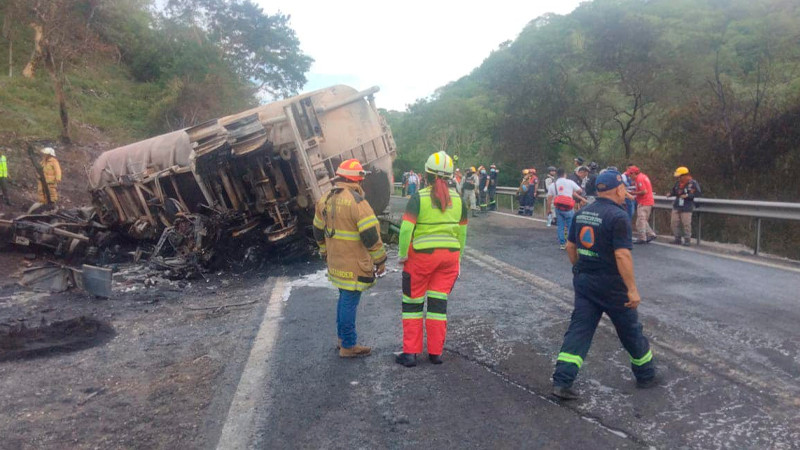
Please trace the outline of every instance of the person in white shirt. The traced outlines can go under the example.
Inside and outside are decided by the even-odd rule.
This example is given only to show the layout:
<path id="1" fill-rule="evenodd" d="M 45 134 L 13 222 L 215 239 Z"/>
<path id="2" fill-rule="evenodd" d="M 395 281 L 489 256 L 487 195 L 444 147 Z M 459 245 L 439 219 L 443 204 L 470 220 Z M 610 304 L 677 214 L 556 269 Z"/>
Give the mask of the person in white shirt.
<path id="1" fill-rule="evenodd" d="M 408 185 L 407 194 L 412 197 L 417 191 L 419 184 L 420 179 L 418 175 L 412 170 L 410 170 L 408 178 Z"/>
<path id="2" fill-rule="evenodd" d="M 548 188 L 546 205 L 548 214 L 551 214 L 551 200 L 556 213 L 557 225 L 557 234 L 561 250 L 566 249 L 566 238 L 569 233 L 572 226 L 572 220 L 575 214 L 574 209 L 576 199 L 583 202 L 587 200 L 580 195 L 584 192 L 581 187 L 573 181 L 566 178 L 566 172 L 562 169 L 558 169 L 557 174 L 557 178 Z"/>

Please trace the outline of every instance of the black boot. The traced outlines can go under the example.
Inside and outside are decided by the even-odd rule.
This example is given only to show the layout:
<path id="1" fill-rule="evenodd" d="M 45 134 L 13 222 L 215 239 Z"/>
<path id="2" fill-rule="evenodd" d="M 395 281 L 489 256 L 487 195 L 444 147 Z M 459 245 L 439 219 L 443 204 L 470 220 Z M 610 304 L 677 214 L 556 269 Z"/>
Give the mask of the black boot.
<path id="1" fill-rule="evenodd" d="M 647 389 L 658 386 L 659 385 L 659 381 L 655 375 L 654 377 L 647 379 L 643 380 L 639 380 L 637 379 L 636 383 L 636 387 L 640 389 Z"/>
<path id="2" fill-rule="evenodd" d="M 396 356 L 395 362 L 402 365 L 406 367 L 413 367 L 417 365 L 416 354 L 402 353 Z"/>
<path id="3" fill-rule="evenodd" d="M 570 387 L 565 387 L 555 386 L 553 389 L 552 394 L 557 397 L 564 400 L 573 400 L 579 398 L 578 394 Z"/>
<path id="4" fill-rule="evenodd" d="M 433 364 L 442 364 L 443 362 L 441 355 L 428 354 L 429 361 Z"/>

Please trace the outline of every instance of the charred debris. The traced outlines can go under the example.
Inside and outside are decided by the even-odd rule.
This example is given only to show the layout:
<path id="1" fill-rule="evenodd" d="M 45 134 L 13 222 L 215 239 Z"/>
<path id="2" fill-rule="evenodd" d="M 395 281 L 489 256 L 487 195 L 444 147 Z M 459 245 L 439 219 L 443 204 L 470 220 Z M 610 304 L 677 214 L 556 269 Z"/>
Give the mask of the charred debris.
<path id="1" fill-rule="evenodd" d="M 366 197 L 376 212 L 386 211 L 390 198 L 395 144 L 390 129 L 377 110 L 373 96 L 377 86 L 361 92 L 339 85 L 269 104 L 231 116 L 214 119 L 198 125 L 104 152 L 87 170 L 92 206 L 28 214 L 9 220 L 0 220 L 0 244 L 47 252 L 74 269 L 78 265 L 104 266 L 123 260 L 146 261 L 177 276 L 201 275 L 212 264 L 248 264 L 273 256 L 285 257 L 310 250 L 310 226 L 316 201 L 331 188 L 336 166 L 343 160 L 357 158 L 371 171 L 364 183 Z"/>

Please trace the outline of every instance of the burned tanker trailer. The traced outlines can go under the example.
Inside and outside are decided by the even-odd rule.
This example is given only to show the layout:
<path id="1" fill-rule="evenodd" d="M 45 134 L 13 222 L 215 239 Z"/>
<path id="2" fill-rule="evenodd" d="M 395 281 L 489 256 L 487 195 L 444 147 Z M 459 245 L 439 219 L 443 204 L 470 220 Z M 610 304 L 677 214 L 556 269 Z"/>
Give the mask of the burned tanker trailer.
<path id="1" fill-rule="evenodd" d="M 309 232 L 316 201 L 331 188 L 336 167 L 344 160 L 357 157 L 371 172 L 364 181 L 366 198 L 378 214 L 388 207 L 392 184 L 392 162 L 395 157 L 395 144 L 389 127 L 377 111 L 373 96 L 378 87 L 359 92 L 349 87 L 339 85 L 268 104 L 234 115 L 212 120 L 187 129 L 159 136 L 105 152 L 95 162 L 89 170 L 90 189 L 98 220 L 104 225 L 134 239 L 156 241 L 151 257 L 170 257 L 178 264 L 204 263 L 210 260 L 216 248 L 229 239 L 257 239 L 276 244 Z"/>

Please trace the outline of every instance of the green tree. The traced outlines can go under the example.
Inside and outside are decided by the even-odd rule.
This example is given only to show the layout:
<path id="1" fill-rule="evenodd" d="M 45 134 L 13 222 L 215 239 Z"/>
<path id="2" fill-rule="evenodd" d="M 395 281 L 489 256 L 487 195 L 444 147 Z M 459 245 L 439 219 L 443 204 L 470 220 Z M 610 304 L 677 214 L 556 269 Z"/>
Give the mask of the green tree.
<path id="1" fill-rule="evenodd" d="M 294 31 L 289 25 L 290 16 L 281 14 L 269 15 L 264 13 L 263 9 L 250 0 L 170 0 L 167 4 L 167 13 L 172 20 L 194 27 L 195 31 L 200 35 L 200 30 L 208 30 L 208 39 L 218 47 L 222 57 L 242 80 L 254 82 L 256 91 L 278 97 L 296 94 L 306 83 L 305 75 L 314 60 L 300 51 L 300 43 Z"/>

